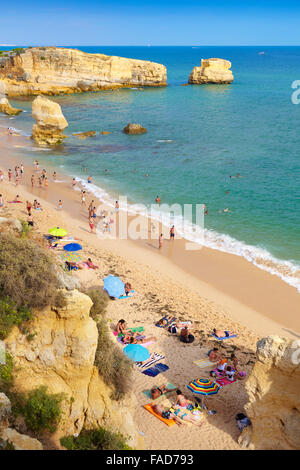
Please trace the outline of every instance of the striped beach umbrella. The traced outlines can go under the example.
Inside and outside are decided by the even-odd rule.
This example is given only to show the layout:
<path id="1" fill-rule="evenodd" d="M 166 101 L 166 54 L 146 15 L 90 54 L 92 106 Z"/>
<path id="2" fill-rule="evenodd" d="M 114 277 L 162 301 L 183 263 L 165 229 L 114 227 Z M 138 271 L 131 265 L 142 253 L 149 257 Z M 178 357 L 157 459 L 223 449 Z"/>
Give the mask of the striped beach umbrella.
<path id="1" fill-rule="evenodd" d="M 81 257 L 75 252 L 64 252 L 62 255 L 63 260 L 72 263 L 76 263 L 81 262 Z"/>
<path id="2" fill-rule="evenodd" d="M 68 232 L 64 229 L 59 227 L 54 227 L 49 230 L 49 234 L 56 237 L 62 237 L 66 236 Z"/>
<path id="3" fill-rule="evenodd" d="M 187 386 L 187 388 L 193 392 L 195 394 L 201 395 L 201 404 L 202 408 L 205 408 L 204 401 L 205 400 L 203 400 L 205 396 L 213 395 L 217 394 L 220 388 L 220 386 L 214 382 L 208 379 L 202 378 L 198 378 L 198 379 L 191 381 Z"/>

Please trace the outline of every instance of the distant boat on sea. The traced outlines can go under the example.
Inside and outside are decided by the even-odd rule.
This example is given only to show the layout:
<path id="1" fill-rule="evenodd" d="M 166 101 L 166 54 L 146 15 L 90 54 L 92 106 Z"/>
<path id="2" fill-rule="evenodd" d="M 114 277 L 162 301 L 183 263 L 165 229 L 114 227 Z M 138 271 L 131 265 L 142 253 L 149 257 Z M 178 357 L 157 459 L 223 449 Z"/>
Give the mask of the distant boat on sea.
<path id="1" fill-rule="evenodd" d="M 265 52 L 261 51 L 263 52 L 259 52 L 258 55 L 265 55 Z"/>

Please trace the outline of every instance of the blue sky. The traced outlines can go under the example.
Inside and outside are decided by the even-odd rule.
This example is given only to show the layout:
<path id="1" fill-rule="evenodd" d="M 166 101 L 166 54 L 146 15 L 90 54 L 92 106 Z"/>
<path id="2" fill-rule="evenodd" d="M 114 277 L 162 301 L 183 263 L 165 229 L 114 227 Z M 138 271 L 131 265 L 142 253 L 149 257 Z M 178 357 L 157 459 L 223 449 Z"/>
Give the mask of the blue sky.
<path id="1" fill-rule="evenodd" d="M 0 44 L 33 45 L 145 45 L 149 44 L 154 45 L 300 45 L 300 0 L 212 0 L 208 1 L 196 0 L 105 0 L 74 1 L 66 0 L 39 1 L 33 0 L 15 0 L 11 2 L 2 2 L 0 18 Z"/>

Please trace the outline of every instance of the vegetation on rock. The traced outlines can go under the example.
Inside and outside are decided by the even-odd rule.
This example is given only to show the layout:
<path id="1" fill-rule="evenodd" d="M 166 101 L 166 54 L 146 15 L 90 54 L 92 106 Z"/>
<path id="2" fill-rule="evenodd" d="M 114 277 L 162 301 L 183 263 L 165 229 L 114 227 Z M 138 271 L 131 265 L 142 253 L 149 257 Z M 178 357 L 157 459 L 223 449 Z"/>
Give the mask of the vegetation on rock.
<path id="1" fill-rule="evenodd" d="M 105 312 L 108 300 L 107 294 L 105 294 L 101 289 L 92 289 L 86 292 L 94 303 L 91 309 L 91 315 L 97 324 L 98 332 L 98 343 L 95 358 L 95 364 L 98 368 L 99 372 L 106 384 L 114 387 L 113 399 L 118 400 L 122 398 L 130 388 L 130 381 L 132 369 L 132 364 L 119 347 L 111 338 Z"/>
<path id="2" fill-rule="evenodd" d="M 41 387 L 28 393 L 25 398 L 25 402 L 21 406 L 21 410 L 28 428 L 35 432 L 42 431 L 46 431 L 55 432 L 62 417 L 61 404 L 64 397 L 62 394 L 47 394 L 47 387 Z"/>
<path id="3" fill-rule="evenodd" d="M 78 437 L 70 436 L 64 437 L 60 439 L 61 444 L 69 450 L 132 450 L 126 443 L 126 438 L 122 434 L 111 431 L 102 427 L 97 428 L 89 430 L 83 429 Z"/>
<path id="4" fill-rule="evenodd" d="M 17 307 L 14 301 L 9 299 L 11 298 L 8 297 L 0 299 L 0 340 L 4 340 L 8 335 L 14 325 L 21 326 L 25 322 L 29 322 L 32 318 L 32 314 L 30 310 L 25 306 Z"/>

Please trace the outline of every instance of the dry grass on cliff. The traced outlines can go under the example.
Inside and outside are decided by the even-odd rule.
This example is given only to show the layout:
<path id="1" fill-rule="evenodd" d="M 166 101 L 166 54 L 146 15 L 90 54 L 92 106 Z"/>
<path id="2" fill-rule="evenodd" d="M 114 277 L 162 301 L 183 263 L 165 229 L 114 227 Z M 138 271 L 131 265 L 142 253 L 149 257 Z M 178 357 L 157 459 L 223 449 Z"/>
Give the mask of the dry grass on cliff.
<path id="1" fill-rule="evenodd" d="M 104 293 L 102 289 L 91 289 L 86 292 L 89 295 L 93 302 L 93 306 L 91 310 L 91 315 L 97 323 L 98 333 L 98 343 L 95 358 L 95 363 L 106 384 L 114 387 L 114 391 L 112 398 L 116 400 L 120 399 L 130 390 L 132 365 L 123 352 L 111 338 L 108 324 L 105 315 L 108 302 L 108 296 Z"/>
<path id="2" fill-rule="evenodd" d="M 45 250 L 39 245 L 31 240 L 19 238 L 3 232 L 0 236 L 0 297 L 9 297 L 15 304 L 17 308 L 25 305 L 29 308 L 42 308 L 50 305 L 61 306 L 61 296 L 58 290 L 59 284 L 55 271 L 56 266 Z"/>

